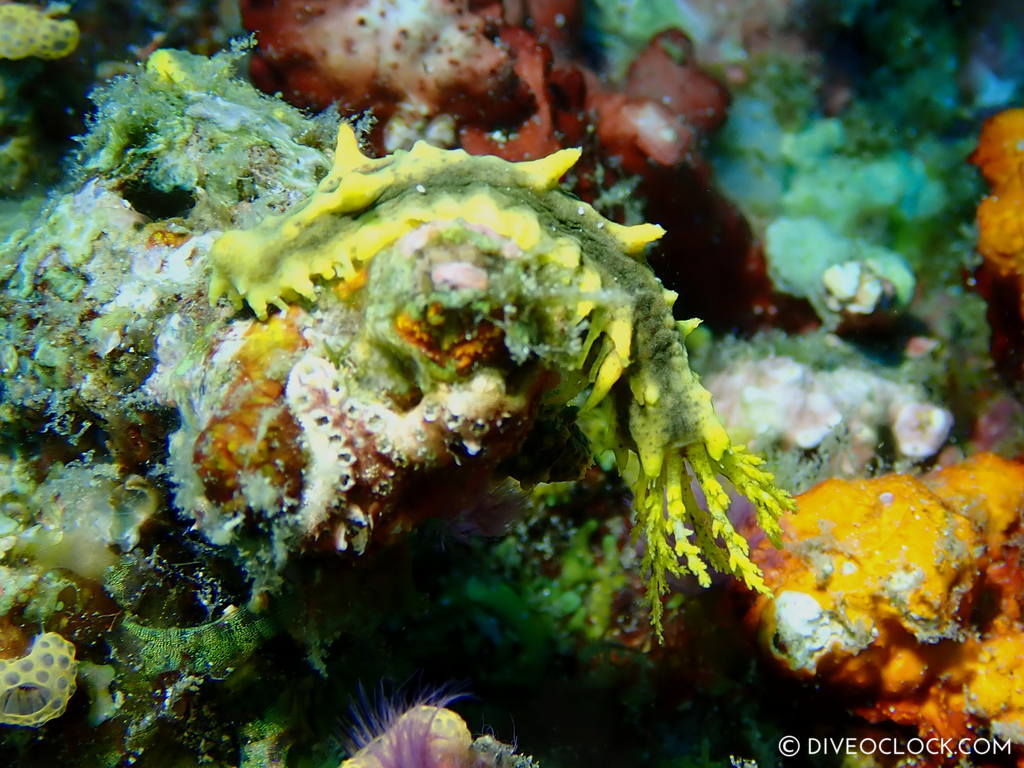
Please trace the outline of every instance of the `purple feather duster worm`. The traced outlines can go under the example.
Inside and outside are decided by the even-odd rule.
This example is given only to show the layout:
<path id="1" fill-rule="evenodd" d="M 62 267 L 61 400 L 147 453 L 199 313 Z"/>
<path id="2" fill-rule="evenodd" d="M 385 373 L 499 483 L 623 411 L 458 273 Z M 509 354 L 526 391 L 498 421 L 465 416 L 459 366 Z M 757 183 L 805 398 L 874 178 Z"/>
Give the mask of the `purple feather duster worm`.
<path id="1" fill-rule="evenodd" d="M 351 758 L 343 762 L 341 768 L 468 768 L 470 761 L 471 734 L 460 716 L 446 707 L 462 696 L 447 689 L 442 689 L 413 699 L 378 697 L 376 702 L 371 702 L 362 694 L 359 705 L 353 707 L 352 722 L 349 732 Z"/>

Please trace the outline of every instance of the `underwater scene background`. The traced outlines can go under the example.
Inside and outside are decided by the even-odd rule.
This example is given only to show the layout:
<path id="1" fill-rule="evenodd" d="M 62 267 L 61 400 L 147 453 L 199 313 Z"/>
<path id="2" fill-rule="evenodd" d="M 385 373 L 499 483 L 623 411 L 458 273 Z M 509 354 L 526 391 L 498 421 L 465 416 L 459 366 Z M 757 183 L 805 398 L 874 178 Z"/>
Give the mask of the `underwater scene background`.
<path id="1" fill-rule="evenodd" d="M 0 2 L 0 766 L 283 768 L 855 767 L 1024 765 L 1024 401 L 1024 6 L 1013 0 L 213 0 Z"/>

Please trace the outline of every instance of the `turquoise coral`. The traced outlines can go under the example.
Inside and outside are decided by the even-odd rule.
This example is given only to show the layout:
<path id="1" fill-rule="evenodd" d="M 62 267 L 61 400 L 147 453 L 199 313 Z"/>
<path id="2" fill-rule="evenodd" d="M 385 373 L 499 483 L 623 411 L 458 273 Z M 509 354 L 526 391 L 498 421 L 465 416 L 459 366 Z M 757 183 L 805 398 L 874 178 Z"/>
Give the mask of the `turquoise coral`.
<path id="1" fill-rule="evenodd" d="M 829 329 L 905 312 L 915 293 L 916 272 L 935 271 L 936 256 L 946 245 L 944 232 L 937 224 L 956 204 L 955 186 L 940 177 L 954 152 L 931 137 L 920 138 L 911 149 L 863 144 L 855 120 L 815 117 L 808 108 L 796 106 L 784 115 L 773 113 L 767 91 L 777 74 L 765 76 L 737 98 L 723 133 L 717 170 L 724 187 L 749 215 L 763 235 L 768 272 L 777 290 L 807 300 Z"/>

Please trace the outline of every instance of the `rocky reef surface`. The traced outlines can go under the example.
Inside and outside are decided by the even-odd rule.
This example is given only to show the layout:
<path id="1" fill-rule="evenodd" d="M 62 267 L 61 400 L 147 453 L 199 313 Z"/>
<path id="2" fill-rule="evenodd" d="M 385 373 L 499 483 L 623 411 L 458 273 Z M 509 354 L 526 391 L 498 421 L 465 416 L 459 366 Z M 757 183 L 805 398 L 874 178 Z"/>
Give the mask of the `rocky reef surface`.
<path id="1" fill-rule="evenodd" d="M 1009 1 L 923 10 L 920 3 L 371 0 L 0 3 L 0 765 L 417 768 L 746 765 L 906 764 L 862 745 L 996 740 L 999 754 L 916 754 L 917 764 L 1014 765 L 1024 760 L 1020 527 L 1024 504 L 1024 286 L 1023 15 Z M 827 755 L 782 753 L 782 737 L 852 739 L 852 751 Z"/>

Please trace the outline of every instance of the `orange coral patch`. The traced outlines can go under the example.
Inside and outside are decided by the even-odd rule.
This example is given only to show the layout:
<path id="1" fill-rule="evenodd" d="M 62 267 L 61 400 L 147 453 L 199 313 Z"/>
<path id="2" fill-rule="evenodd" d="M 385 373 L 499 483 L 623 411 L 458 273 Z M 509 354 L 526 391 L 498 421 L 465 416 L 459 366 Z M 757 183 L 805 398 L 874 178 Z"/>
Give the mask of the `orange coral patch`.
<path id="1" fill-rule="evenodd" d="M 976 272 L 978 288 L 989 304 L 988 320 L 992 328 L 991 348 L 994 360 L 1009 376 L 1018 380 L 1024 378 L 1024 367 L 1021 352 L 1024 347 L 1024 109 L 1011 109 L 990 118 L 982 128 L 978 146 L 969 159 L 979 168 L 991 187 L 991 193 L 980 204 L 977 211 L 978 235 L 978 250 L 985 260 Z"/>
<path id="2" fill-rule="evenodd" d="M 984 258 L 995 266 L 1002 276 L 1024 271 L 1024 184 L 1014 183 L 999 187 L 996 192 L 982 200 L 977 209 L 977 219 L 979 231 L 978 242 L 978 250 Z"/>
<path id="3" fill-rule="evenodd" d="M 969 161 L 978 167 L 987 181 L 994 187 L 1014 181 L 1021 181 L 1024 167 L 1024 109 L 1009 109 L 988 119 L 981 132 L 977 149 L 969 156 Z"/>
<path id="4" fill-rule="evenodd" d="M 947 467 L 926 478 L 927 485 L 948 505 L 971 518 L 975 526 L 984 532 L 989 553 L 999 549 L 1019 525 L 1024 506 L 1024 463 L 1003 459 L 991 453 L 981 453 L 962 463 Z"/>
<path id="5" fill-rule="evenodd" d="M 188 233 L 182 233 L 165 230 L 156 230 L 151 233 L 147 239 L 147 247 L 166 247 L 175 248 L 179 246 L 192 236 Z"/>
<path id="6" fill-rule="evenodd" d="M 504 335 L 500 328 L 486 320 L 478 323 L 469 331 L 463 333 L 445 334 L 445 329 L 451 325 L 452 318 L 446 316 L 441 306 L 435 303 L 428 307 L 426 320 L 419 320 L 404 312 L 398 314 L 394 321 L 395 330 L 402 339 L 416 348 L 435 364 L 444 367 L 451 365 L 459 376 L 467 375 L 476 364 L 493 362 L 504 356 Z"/>

